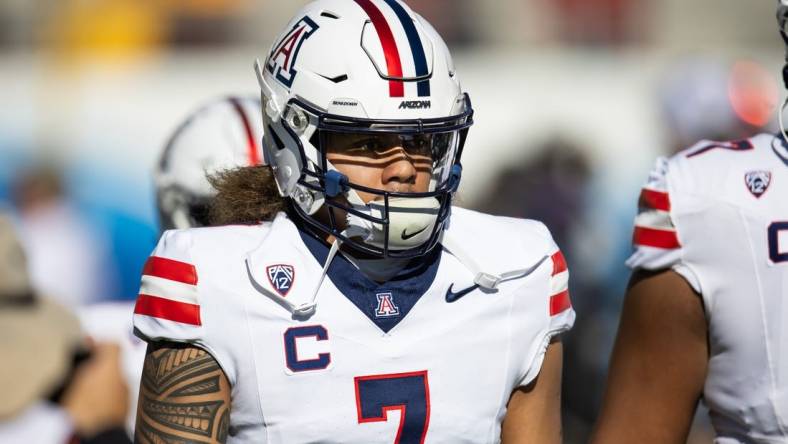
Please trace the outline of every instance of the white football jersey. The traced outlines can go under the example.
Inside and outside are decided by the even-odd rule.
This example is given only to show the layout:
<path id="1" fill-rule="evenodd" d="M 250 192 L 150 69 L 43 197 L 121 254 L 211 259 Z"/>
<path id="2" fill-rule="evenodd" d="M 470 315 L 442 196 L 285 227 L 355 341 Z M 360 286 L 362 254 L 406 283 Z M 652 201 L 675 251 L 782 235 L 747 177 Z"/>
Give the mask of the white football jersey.
<path id="1" fill-rule="evenodd" d="M 133 320 L 138 334 L 149 341 L 166 340 L 192 343 L 209 351 L 222 367 L 233 389 L 229 443 L 499 443 L 501 426 L 511 391 L 532 381 L 539 372 L 550 338 L 570 328 L 575 317 L 568 294 L 566 262 L 543 224 L 532 221 L 490 216 L 454 207 L 449 232 L 464 242 L 465 252 L 489 273 L 499 274 L 534 267 L 531 273 L 499 283 L 497 290 L 486 292 L 474 285 L 474 276 L 447 250 L 438 248 L 382 285 L 368 279 L 339 254 L 333 259 L 323 284 L 318 284 L 329 248 L 322 241 L 300 230 L 281 212 L 274 221 L 254 226 L 230 226 L 165 232 L 146 266 Z M 309 318 L 295 318 L 273 295 L 281 296 L 296 304 L 309 301 L 317 290 L 317 311 Z"/>
<path id="2" fill-rule="evenodd" d="M 705 141 L 668 159 L 660 159 L 641 195 L 634 236 L 635 252 L 628 261 L 629 267 L 655 270 L 671 268 L 681 274 L 702 297 L 708 323 L 710 353 L 704 396 L 717 436 L 716 443 L 763 442 L 788 442 L 788 149 L 781 137 L 763 133 L 750 139 L 725 143 Z"/>

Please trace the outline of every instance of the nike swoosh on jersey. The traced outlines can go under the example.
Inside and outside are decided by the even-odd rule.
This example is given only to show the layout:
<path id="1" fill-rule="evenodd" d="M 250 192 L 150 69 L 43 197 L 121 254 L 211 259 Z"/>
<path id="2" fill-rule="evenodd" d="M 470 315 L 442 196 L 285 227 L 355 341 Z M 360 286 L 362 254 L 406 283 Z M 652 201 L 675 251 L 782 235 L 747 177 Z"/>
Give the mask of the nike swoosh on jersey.
<path id="1" fill-rule="evenodd" d="M 499 282 L 502 282 L 521 279 L 529 276 L 547 260 L 550 256 L 545 255 L 541 259 L 528 269 L 522 270 L 515 270 L 515 271 L 503 274 L 504 278 L 503 279 L 499 278 Z M 472 291 L 480 287 L 480 285 L 476 284 L 457 292 L 452 292 L 453 285 L 452 283 L 446 293 L 446 302 L 450 303 L 455 302 Z"/>
<path id="2" fill-rule="evenodd" d="M 404 240 L 408 240 L 412 238 L 421 233 L 427 229 L 427 227 L 422 228 L 422 229 L 410 234 L 407 233 L 407 229 L 404 229 L 401 235 L 402 239 Z"/>
<path id="3" fill-rule="evenodd" d="M 455 302 L 467 294 L 479 287 L 478 283 L 457 292 L 452 292 L 453 285 L 452 283 L 446 293 L 445 299 L 447 303 L 451 303 Z"/>

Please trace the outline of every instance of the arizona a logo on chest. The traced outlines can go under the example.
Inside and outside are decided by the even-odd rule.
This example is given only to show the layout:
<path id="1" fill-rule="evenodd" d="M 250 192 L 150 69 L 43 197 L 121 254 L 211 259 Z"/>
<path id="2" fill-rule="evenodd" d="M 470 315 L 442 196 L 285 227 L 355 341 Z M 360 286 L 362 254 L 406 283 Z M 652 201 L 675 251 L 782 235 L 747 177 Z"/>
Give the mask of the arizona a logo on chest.
<path id="1" fill-rule="evenodd" d="M 376 295 L 377 301 L 377 306 L 375 312 L 375 316 L 379 318 L 399 316 L 400 314 L 400 310 L 394 302 L 393 296 L 391 292 L 384 293 L 379 293 Z"/>

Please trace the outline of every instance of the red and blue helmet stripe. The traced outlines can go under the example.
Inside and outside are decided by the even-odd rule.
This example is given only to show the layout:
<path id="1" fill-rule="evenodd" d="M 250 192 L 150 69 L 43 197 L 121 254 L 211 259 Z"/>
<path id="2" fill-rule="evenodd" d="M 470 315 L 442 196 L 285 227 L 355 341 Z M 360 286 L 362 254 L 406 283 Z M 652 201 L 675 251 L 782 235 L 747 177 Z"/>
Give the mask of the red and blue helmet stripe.
<path id="1" fill-rule="evenodd" d="M 413 54 L 417 77 L 424 77 L 429 75 L 429 70 L 423 45 L 413 20 L 398 1 L 394 0 L 384 0 L 394 11 L 398 17 L 404 28 Z M 418 93 L 419 97 L 430 96 L 430 85 L 429 78 L 418 82 Z"/>
<path id="2" fill-rule="evenodd" d="M 354 0 L 362 8 L 370 19 L 380 39 L 387 65 L 388 77 L 396 79 L 404 78 L 401 55 L 393 31 L 384 14 L 372 0 Z M 408 41 L 416 72 L 416 77 L 426 77 L 430 74 L 425 51 L 420 37 L 412 18 L 398 0 L 383 0 L 395 13 Z M 389 79 L 389 92 L 391 97 L 405 97 L 404 81 Z M 429 78 L 426 78 L 417 82 L 418 97 L 426 97 L 431 95 Z"/>

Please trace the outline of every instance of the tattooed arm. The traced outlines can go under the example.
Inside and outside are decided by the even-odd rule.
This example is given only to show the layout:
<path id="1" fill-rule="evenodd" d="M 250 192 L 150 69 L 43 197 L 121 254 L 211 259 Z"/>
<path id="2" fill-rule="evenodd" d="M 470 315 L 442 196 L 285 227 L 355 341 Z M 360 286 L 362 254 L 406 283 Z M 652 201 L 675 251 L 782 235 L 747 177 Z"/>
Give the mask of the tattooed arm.
<path id="1" fill-rule="evenodd" d="M 203 349 L 192 345 L 163 342 L 149 344 L 145 357 L 137 414 L 135 442 L 140 444 L 199 443 L 225 443 L 229 429 L 230 391 L 229 382 L 215 359 Z"/>

